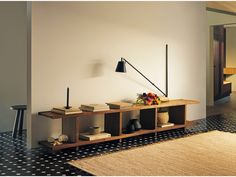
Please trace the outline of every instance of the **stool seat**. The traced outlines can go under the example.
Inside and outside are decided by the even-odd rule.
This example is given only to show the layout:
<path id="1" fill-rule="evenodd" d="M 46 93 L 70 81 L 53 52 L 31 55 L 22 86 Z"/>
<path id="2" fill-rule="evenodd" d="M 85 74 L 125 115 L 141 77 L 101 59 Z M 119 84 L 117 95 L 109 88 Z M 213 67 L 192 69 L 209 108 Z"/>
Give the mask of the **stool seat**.
<path id="1" fill-rule="evenodd" d="M 24 112 L 27 108 L 27 106 L 25 105 L 14 105 L 9 108 L 12 110 L 16 110 L 16 115 L 14 124 L 13 128 L 12 137 L 15 138 L 17 134 L 17 129 L 19 129 L 19 135 L 22 135 L 23 126 Z"/>
<path id="2" fill-rule="evenodd" d="M 14 105 L 9 108 L 12 110 L 26 110 L 27 108 L 27 106 L 25 105 Z"/>

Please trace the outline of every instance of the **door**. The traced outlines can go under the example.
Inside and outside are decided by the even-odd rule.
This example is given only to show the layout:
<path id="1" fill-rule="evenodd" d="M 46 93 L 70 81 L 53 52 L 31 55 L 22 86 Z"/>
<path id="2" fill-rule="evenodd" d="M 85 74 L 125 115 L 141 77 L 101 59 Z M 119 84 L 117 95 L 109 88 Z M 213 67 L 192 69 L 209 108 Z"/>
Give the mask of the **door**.
<path id="1" fill-rule="evenodd" d="M 213 49 L 214 67 L 214 101 L 215 101 L 223 97 L 222 95 L 223 89 L 223 85 L 224 77 L 223 70 L 225 66 L 225 30 L 224 26 L 215 26 L 213 29 Z"/>

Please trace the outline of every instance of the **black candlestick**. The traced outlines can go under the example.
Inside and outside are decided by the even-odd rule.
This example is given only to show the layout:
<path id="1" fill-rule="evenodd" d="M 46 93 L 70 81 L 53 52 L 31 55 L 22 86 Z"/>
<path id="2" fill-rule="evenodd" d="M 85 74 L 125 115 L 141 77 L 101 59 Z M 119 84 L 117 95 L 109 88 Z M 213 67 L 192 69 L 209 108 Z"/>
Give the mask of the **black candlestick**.
<path id="1" fill-rule="evenodd" d="M 65 108 L 68 109 L 72 108 L 69 106 L 69 87 L 67 87 L 67 97 L 66 104 Z"/>

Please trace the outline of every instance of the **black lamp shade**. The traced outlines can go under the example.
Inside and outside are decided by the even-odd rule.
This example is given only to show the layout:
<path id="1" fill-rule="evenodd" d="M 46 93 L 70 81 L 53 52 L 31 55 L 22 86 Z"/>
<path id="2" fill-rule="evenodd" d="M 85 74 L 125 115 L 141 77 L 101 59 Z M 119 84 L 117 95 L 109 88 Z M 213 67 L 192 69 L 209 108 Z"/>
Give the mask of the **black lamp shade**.
<path id="1" fill-rule="evenodd" d="M 118 63 L 115 71 L 117 72 L 121 72 L 125 73 L 126 71 L 125 61 L 119 61 Z"/>

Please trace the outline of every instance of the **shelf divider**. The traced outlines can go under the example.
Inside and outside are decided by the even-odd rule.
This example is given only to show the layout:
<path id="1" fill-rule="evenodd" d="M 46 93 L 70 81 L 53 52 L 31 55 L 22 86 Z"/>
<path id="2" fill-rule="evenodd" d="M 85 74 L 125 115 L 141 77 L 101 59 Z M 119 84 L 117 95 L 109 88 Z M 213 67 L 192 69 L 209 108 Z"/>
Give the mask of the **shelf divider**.
<path id="1" fill-rule="evenodd" d="M 169 107 L 169 122 L 177 124 L 185 124 L 186 118 L 186 105 L 181 105 L 179 106 Z"/>
<path id="2" fill-rule="evenodd" d="M 153 108 L 149 109 L 144 109 L 140 110 L 140 122 L 142 126 L 142 129 L 155 129 L 157 124 L 157 120 L 156 118 L 157 112 L 157 108 Z"/>
<path id="3" fill-rule="evenodd" d="M 113 136 L 118 136 L 122 134 L 122 112 L 118 112 L 114 113 L 105 113 L 104 120 L 104 130 L 106 133 L 110 133 Z"/>
<path id="4" fill-rule="evenodd" d="M 70 141 L 71 142 L 75 143 L 76 142 L 79 140 L 79 117 L 73 119 L 69 119 L 63 118 L 62 121 L 62 134 L 64 134 L 68 136 Z"/>

